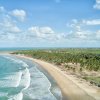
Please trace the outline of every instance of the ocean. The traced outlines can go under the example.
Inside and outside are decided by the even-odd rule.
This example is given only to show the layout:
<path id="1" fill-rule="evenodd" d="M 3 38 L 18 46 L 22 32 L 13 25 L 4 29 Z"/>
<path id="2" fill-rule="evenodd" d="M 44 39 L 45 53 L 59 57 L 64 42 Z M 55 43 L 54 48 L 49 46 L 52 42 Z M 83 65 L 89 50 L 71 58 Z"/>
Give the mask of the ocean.
<path id="1" fill-rule="evenodd" d="M 41 67 L 37 64 L 30 60 L 23 58 L 18 58 L 14 56 L 10 55 L 0 55 L 0 100 L 62 100 L 62 94 L 60 89 L 57 85 L 55 81 L 45 70 L 41 69 Z"/>

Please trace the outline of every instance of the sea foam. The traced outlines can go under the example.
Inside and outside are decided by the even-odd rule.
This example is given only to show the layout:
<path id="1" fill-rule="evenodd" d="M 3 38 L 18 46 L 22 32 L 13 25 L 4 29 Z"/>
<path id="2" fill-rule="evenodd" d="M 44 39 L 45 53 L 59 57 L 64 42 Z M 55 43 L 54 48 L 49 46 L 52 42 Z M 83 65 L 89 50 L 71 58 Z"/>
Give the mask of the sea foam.
<path id="1" fill-rule="evenodd" d="M 60 90 L 54 89 L 53 90 L 53 94 L 51 91 L 51 83 L 45 75 L 45 74 L 40 71 L 37 67 L 37 65 L 34 65 L 32 61 L 32 64 L 30 61 L 18 59 L 17 57 L 11 56 L 4 56 L 4 58 L 8 59 L 11 63 L 12 64 L 11 69 L 14 68 L 19 69 L 13 72 L 7 73 L 5 74 L 7 74 L 5 78 L 3 79 L 5 79 L 5 83 L 7 83 L 8 86 L 16 87 L 12 89 L 10 93 L 6 94 L 1 94 L 1 96 L 4 95 L 6 96 L 7 94 L 8 99 L 6 100 L 23 100 L 27 98 L 29 98 L 26 100 L 37 100 L 35 99 L 42 100 L 60 100 L 62 99 L 57 99 L 54 94 L 60 95 Z M 0 83 L 1 86 L 1 83 L 4 84 L 4 83 L 1 82 Z M 31 72 L 31 76 L 30 78 L 30 74 Z M 8 80 L 8 84 L 7 82 Z M 32 66 L 34 67 L 31 67 Z M 0 80 L 1 81 L 1 79 Z"/>
<path id="2" fill-rule="evenodd" d="M 11 73 L 0 79 L 0 87 L 15 87 L 19 86 L 20 80 L 21 80 L 22 72 L 17 72 L 15 73 Z"/>
<path id="3" fill-rule="evenodd" d="M 8 100 L 22 100 L 23 98 L 23 93 L 21 91 L 19 94 L 13 95 L 8 97 Z"/>
<path id="4" fill-rule="evenodd" d="M 11 72 L 9 76 L 8 74 L 4 79 L 6 80 L 7 84 L 8 85 L 4 84 L 3 86 L 5 87 L 9 86 L 16 87 L 22 87 L 22 89 L 18 94 L 14 95 L 12 95 L 8 96 L 9 99 L 7 100 L 22 100 L 23 98 L 23 91 L 27 89 L 30 85 L 30 73 L 28 67 L 28 65 L 23 61 L 19 59 L 15 58 L 14 58 L 11 56 L 5 56 L 3 57 L 9 60 L 14 62 L 15 63 L 20 64 L 19 68 L 18 66 L 19 72 L 14 72 L 12 75 Z M 3 84 L 1 81 L 0 84 Z M 22 69 L 24 70 L 21 70 Z"/>
<path id="5" fill-rule="evenodd" d="M 6 58 L 16 63 L 21 64 L 22 64 L 23 67 L 28 67 L 28 66 L 24 61 L 17 59 L 11 57 L 13 56 L 9 57 L 11 56 L 3 56 Z"/>
<path id="6" fill-rule="evenodd" d="M 23 90 L 27 89 L 30 85 L 30 73 L 27 67 L 22 73 L 22 75 L 21 80 L 19 85 L 23 87 L 25 88 Z"/>

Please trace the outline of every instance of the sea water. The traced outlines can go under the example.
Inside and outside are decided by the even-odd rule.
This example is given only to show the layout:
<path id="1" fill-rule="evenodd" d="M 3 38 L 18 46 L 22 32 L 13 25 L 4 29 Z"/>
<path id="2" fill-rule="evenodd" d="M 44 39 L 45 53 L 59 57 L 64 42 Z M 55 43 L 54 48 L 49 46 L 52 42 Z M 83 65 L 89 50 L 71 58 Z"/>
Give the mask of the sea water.
<path id="1" fill-rule="evenodd" d="M 47 78 L 45 73 L 44 73 L 39 69 L 39 65 L 36 64 L 29 60 L 25 59 L 20 59 L 14 56 L 8 55 L 0 55 L 0 100 L 60 100 L 62 99 L 62 95 L 60 89 L 53 83 Z"/>

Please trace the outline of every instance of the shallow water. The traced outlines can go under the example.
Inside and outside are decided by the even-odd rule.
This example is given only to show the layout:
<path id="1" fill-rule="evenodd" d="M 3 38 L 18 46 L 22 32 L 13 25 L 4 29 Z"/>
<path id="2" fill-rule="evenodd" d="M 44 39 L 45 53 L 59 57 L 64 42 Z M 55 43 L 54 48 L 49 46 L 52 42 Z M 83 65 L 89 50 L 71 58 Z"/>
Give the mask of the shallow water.
<path id="1" fill-rule="evenodd" d="M 44 71 L 38 65 L 34 63 L 30 60 L 26 59 L 22 59 L 12 56 L 5 55 L 1 55 L 0 58 L 0 100 L 60 100 L 62 99 L 62 95 L 60 90 L 55 81 Z"/>

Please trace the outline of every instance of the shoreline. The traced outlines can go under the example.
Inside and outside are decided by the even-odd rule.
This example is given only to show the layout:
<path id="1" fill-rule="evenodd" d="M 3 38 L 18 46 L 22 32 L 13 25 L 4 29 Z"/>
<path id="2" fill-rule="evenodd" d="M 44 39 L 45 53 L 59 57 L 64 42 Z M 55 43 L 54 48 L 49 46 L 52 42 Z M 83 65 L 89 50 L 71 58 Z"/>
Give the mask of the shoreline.
<path id="1" fill-rule="evenodd" d="M 94 89 L 87 86 L 88 87 L 85 87 L 86 83 L 85 85 L 81 83 L 78 83 L 73 76 L 70 76 L 63 71 L 61 71 L 61 69 L 54 65 L 44 61 L 40 60 L 25 56 L 18 55 L 16 56 L 21 57 L 29 59 L 33 61 L 38 64 L 44 69 L 54 78 L 61 90 L 64 97 L 63 100 L 100 100 L 100 95 L 98 94 L 97 96 Z M 72 89 L 74 90 L 71 90 Z M 94 91 L 91 91 L 92 90 Z"/>
<path id="2" fill-rule="evenodd" d="M 69 100 L 63 92 L 62 94 L 62 91 L 59 86 L 55 79 L 50 75 L 51 74 L 47 72 L 41 65 L 34 61 L 33 60 L 32 58 L 27 58 L 26 56 L 22 56 L 14 55 L 18 58 L 23 58 L 21 59 L 31 60 L 33 63 L 34 64 L 36 65 L 37 69 L 43 73 L 49 81 L 51 85 L 49 91 L 50 89 L 50 91 L 57 99 L 58 100 Z M 57 92 L 54 92 L 56 89 L 60 91 L 61 95 L 60 97 L 60 94 L 58 98 L 57 94 L 54 94 Z"/>
<path id="3" fill-rule="evenodd" d="M 16 56 L 21 58 L 25 58 L 31 60 L 37 64 L 40 65 L 41 69 L 43 69 L 49 73 L 53 78 L 56 82 L 58 86 L 61 90 L 62 91 L 62 95 L 63 99 L 61 100 L 100 100 L 100 88 L 98 88 L 94 86 L 89 84 L 84 80 L 83 81 L 80 77 L 79 79 L 76 75 L 73 75 L 69 72 L 64 71 L 63 69 L 57 66 L 42 60 L 35 59 L 29 56 L 24 55 L 13 55 Z M 1 52 L 0 54 L 3 55 L 12 55 L 14 54 L 10 54 L 10 52 L 3 53 Z"/>

